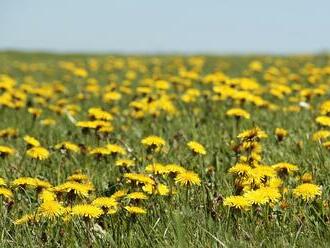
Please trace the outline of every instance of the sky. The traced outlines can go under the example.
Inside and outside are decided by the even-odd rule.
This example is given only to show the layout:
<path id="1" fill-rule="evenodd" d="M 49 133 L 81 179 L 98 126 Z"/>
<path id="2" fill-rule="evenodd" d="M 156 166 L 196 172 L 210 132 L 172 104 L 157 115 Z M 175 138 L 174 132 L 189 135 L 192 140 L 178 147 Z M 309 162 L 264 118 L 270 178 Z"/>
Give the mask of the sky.
<path id="1" fill-rule="evenodd" d="M 197 0 L 22 0 L 0 0 L 0 49 L 60 52 L 94 52 L 139 53 L 210 53 L 221 54 L 274 53 L 278 54 L 289 53 L 314 53 L 326 51 L 330 52 L 330 0 Z"/>

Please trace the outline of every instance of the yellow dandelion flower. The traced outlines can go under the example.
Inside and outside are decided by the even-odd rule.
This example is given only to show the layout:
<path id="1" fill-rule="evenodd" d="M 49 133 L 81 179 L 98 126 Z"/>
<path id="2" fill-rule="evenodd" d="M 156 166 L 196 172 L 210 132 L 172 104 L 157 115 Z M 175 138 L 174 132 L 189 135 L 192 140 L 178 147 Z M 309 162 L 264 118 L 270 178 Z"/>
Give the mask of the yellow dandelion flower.
<path id="1" fill-rule="evenodd" d="M 316 122 L 321 125 L 324 126 L 330 127 L 330 117 L 326 116 L 319 116 L 316 118 Z"/>
<path id="2" fill-rule="evenodd" d="M 305 183 L 311 183 L 313 179 L 313 178 L 312 174 L 308 173 L 304 173 L 301 178 L 302 182 Z"/>
<path id="3" fill-rule="evenodd" d="M 11 190 L 4 187 L 0 187 L 0 195 L 1 195 L 7 199 L 11 199 L 13 198 L 13 194 Z"/>
<path id="4" fill-rule="evenodd" d="M 56 124 L 56 120 L 49 118 L 45 118 L 47 119 L 44 119 L 40 121 L 41 125 L 46 126 L 55 126 Z"/>
<path id="5" fill-rule="evenodd" d="M 179 165 L 175 164 L 168 164 L 164 167 L 166 167 L 166 171 L 168 171 L 168 173 L 178 173 L 185 172 L 186 170 L 186 169 Z"/>
<path id="6" fill-rule="evenodd" d="M 132 199 L 136 200 L 134 199 L 144 200 L 148 199 L 148 196 L 146 195 L 142 192 L 134 192 L 127 194 L 126 198 L 127 197 L 128 199 Z"/>
<path id="7" fill-rule="evenodd" d="M 62 142 L 58 144 L 56 144 L 54 148 L 60 150 L 58 149 L 63 149 L 69 151 L 71 151 L 75 153 L 79 153 L 80 151 L 80 147 L 77 145 L 73 143 L 67 141 L 63 141 L 65 142 Z"/>
<path id="8" fill-rule="evenodd" d="M 237 137 L 243 141 L 247 141 L 258 140 L 263 138 L 267 138 L 268 137 L 266 133 L 259 128 L 257 127 L 255 128 L 241 132 Z"/>
<path id="9" fill-rule="evenodd" d="M 147 212 L 146 210 L 140 207 L 134 206 L 127 206 L 123 207 L 130 213 L 135 214 L 146 214 Z"/>
<path id="10" fill-rule="evenodd" d="M 229 169 L 228 172 L 232 174 L 236 174 L 240 176 L 245 176 L 249 174 L 252 169 L 249 165 L 241 163 L 238 163 L 236 164 Z"/>
<path id="11" fill-rule="evenodd" d="M 115 165 L 119 167 L 134 167 L 135 165 L 135 164 L 134 160 L 126 159 L 118 159 L 117 161 L 116 159 Z"/>
<path id="12" fill-rule="evenodd" d="M 72 207 L 71 213 L 73 216 L 89 218 L 99 218 L 103 213 L 102 209 L 96 206 L 89 204 L 80 204 Z"/>
<path id="13" fill-rule="evenodd" d="M 118 206 L 118 203 L 114 197 L 99 197 L 95 199 L 94 199 L 91 204 L 98 207 L 103 208 L 101 207 L 109 208 L 113 208 Z"/>
<path id="14" fill-rule="evenodd" d="M 26 155 L 30 157 L 38 160 L 43 160 L 47 159 L 50 155 L 48 150 L 44 148 L 39 146 L 40 147 L 33 147 L 28 150 L 27 149 Z"/>
<path id="15" fill-rule="evenodd" d="M 160 137 L 156 136 L 149 136 L 143 139 L 142 139 L 141 143 L 150 149 L 154 150 L 159 151 L 161 147 L 165 146 L 166 143 L 165 140 Z"/>
<path id="16" fill-rule="evenodd" d="M 244 210 L 246 210 L 250 208 L 251 207 L 251 203 L 243 196 L 229 196 L 224 199 L 223 205 L 226 206 L 233 208 Z"/>
<path id="17" fill-rule="evenodd" d="M 113 144 L 110 144 L 106 145 L 106 147 L 110 153 L 111 154 L 118 154 L 125 155 L 126 153 L 125 149 L 122 147 L 118 145 Z"/>
<path id="18" fill-rule="evenodd" d="M 15 179 L 12 183 L 12 185 L 15 187 L 21 186 L 22 187 L 28 186 L 32 188 L 49 188 L 53 186 L 48 182 L 44 180 L 41 180 L 37 178 L 25 177 L 22 177 Z"/>
<path id="19" fill-rule="evenodd" d="M 81 196 L 82 197 L 88 197 L 89 193 L 92 191 L 94 191 L 94 186 L 91 184 L 84 184 L 73 181 L 68 181 L 53 188 L 53 191 L 56 192 L 73 192 L 77 195 Z"/>
<path id="20" fill-rule="evenodd" d="M 20 218 L 14 221 L 14 225 L 20 225 L 28 223 L 36 223 L 40 220 L 40 216 L 36 214 L 27 214 L 25 215 L 24 215 Z"/>
<path id="21" fill-rule="evenodd" d="M 321 196 L 321 187 L 317 185 L 309 183 L 305 183 L 296 187 L 293 191 L 293 195 L 298 198 L 302 198 L 307 201 L 309 200 L 313 200 L 316 196 Z"/>
<path id="22" fill-rule="evenodd" d="M 18 136 L 18 130 L 14 128 L 8 128 L 0 130 L 0 137 L 3 138 L 14 138 Z"/>
<path id="23" fill-rule="evenodd" d="M 25 135 L 27 136 L 23 136 L 25 137 L 23 138 L 25 142 L 29 145 L 33 147 L 38 147 L 40 146 L 40 142 L 38 140 L 31 136 Z"/>
<path id="24" fill-rule="evenodd" d="M 113 116 L 109 113 L 105 111 L 100 108 L 90 108 L 88 111 L 88 113 L 89 117 L 95 119 L 102 120 L 106 121 L 114 119 L 113 118 Z"/>
<path id="25" fill-rule="evenodd" d="M 124 178 L 125 178 L 131 181 L 136 181 L 137 183 L 148 184 L 154 185 L 155 184 L 154 180 L 147 175 L 138 173 L 126 173 L 124 174 Z"/>
<path id="26" fill-rule="evenodd" d="M 174 181 L 182 186 L 196 185 L 200 185 L 201 183 L 201 181 L 199 177 L 195 172 L 190 171 L 186 171 L 184 172 L 178 173 Z"/>
<path id="27" fill-rule="evenodd" d="M 87 175 L 80 173 L 76 173 L 72 175 L 67 178 L 68 181 L 72 181 L 81 182 L 79 183 L 83 182 L 87 182 L 89 181 L 89 177 Z"/>
<path id="28" fill-rule="evenodd" d="M 15 154 L 16 150 L 12 148 L 5 146 L 0 146 L 0 156 L 3 157 L 10 155 L 11 155 Z"/>
<path id="29" fill-rule="evenodd" d="M 316 141 L 324 140 L 328 138 L 329 136 L 330 138 L 330 131 L 328 130 L 320 130 L 316 132 L 315 132 L 312 137 L 313 140 Z"/>
<path id="30" fill-rule="evenodd" d="M 275 134 L 277 138 L 278 141 L 282 141 L 284 138 L 288 136 L 288 131 L 282 128 L 276 128 L 275 130 Z"/>
<path id="31" fill-rule="evenodd" d="M 206 155 L 206 151 L 204 147 L 204 146 L 199 143 L 195 141 L 191 141 L 187 143 L 187 145 L 189 148 L 191 150 L 196 154 Z"/>
<path id="32" fill-rule="evenodd" d="M 115 200 L 123 197 L 127 195 L 127 190 L 120 190 L 116 191 L 113 195 L 112 193 L 111 198 L 115 199 Z"/>
<path id="33" fill-rule="evenodd" d="M 297 172 L 298 170 L 298 166 L 297 166 L 289 163 L 281 162 L 283 163 L 278 163 L 271 166 L 273 168 L 279 173 L 281 174 L 285 173 L 286 174 L 292 174 L 293 172 Z"/>
<path id="34" fill-rule="evenodd" d="M 170 194 L 170 190 L 167 185 L 159 183 L 159 184 L 155 185 L 157 186 L 153 185 L 147 184 L 142 187 L 142 190 L 147 193 L 150 194 L 165 196 Z"/>
<path id="35" fill-rule="evenodd" d="M 0 186 L 6 186 L 7 184 L 5 179 L 1 177 L 0 178 Z"/>
<path id="36" fill-rule="evenodd" d="M 233 109 L 229 109 L 226 113 L 227 116 L 233 116 L 239 118 L 250 119 L 250 114 L 246 111 L 240 108 L 231 108 Z"/>
<path id="37" fill-rule="evenodd" d="M 45 189 L 44 188 L 38 196 L 39 198 L 42 202 L 51 201 L 56 201 L 56 194 L 53 192 L 49 190 Z"/>
<path id="38" fill-rule="evenodd" d="M 166 174 L 168 172 L 166 166 L 163 165 L 159 163 L 152 163 L 154 164 L 147 165 L 145 169 L 146 172 L 156 174 Z"/>
<path id="39" fill-rule="evenodd" d="M 38 209 L 38 214 L 39 212 L 41 216 L 51 219 L 53 219 L 62 215 L 65 213 L 65 209 L 59 202 L 52 200 L 50 201 L 46 201 L 42 203 Z"/>

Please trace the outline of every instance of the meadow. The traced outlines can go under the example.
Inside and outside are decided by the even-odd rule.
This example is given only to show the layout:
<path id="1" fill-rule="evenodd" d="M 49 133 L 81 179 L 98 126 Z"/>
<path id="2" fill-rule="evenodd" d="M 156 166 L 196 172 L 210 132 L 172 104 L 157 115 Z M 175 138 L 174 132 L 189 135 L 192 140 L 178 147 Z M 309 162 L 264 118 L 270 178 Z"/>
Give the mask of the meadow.
<path id="1" fill-rule="evenodd" d="M 284 56 L 175 56 L 45 54 L 39 53 L 0 52 L 0 247 L 263 247 L 328 247 L 330 243 L 330 211 L 329 207 L 330 155 L 330 58 L 327 54 Z"/>

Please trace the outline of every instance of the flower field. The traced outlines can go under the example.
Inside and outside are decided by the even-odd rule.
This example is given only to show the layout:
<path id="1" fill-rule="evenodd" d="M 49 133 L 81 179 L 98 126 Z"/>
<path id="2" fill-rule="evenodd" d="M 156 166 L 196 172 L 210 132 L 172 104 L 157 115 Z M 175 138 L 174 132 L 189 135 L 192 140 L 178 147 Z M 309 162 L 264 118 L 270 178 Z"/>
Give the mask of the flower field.
<path id="1" fill-rule="evenodd" d="M 0 219 L 1 247 L 249 247 L 308 247 L 313 246 L 326 247 L 330 240 L 330 203 L 329 194 L 330 172 L 330 57 L 326 55 L 266 56 L 156 56 L 60 55 L 2 52 L 0 56 Z"/>

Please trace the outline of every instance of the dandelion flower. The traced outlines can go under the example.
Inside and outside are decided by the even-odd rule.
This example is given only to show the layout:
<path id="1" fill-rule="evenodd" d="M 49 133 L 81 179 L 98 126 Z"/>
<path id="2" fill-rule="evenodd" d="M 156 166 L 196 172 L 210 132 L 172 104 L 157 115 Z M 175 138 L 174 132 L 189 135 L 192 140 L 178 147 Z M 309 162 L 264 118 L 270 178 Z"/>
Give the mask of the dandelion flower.
<path id="1" fill-rule="evenodd" d="M 146 210 L 140 207 L 132 206 L 125 206 L 127 207 L 123 207 L 130 213 L 135 214 L 146 214 L 147 212 Z"/>
<path id="2" fill-rule="evenodd" d="M 13 198 L 13 194 L 11 190 L 4 187 L 0 187 L 0 195 L 1 195 L 7 199 L 11 199 Z"/>
<path id="3" fill-rule="evenodd" d="M 296 187 L 293 191 L 293 195 L 298 198 L 300 197 L 307 201 L 309 200 L 313 200 L 316 196 L 320 196 L 321 194 L 321 187 L 317 185 L 309 183 L 305 183 Z"/>
<path id="4" fill-rule="evenodd" d="M 28 150 L 27 149 L 26 155 L 30 157 L 38 160 L 46 160 L 49 156 L 50 155 L 48 150 L 44 148 L 39 146 L 40 147 L 33 147 Z"/>
<path id="5" fill-rule="evenodd" d="M 229 109 L 226 113 L 227 116 L 233 116 L 239 118 L 250 119 L 250 114 L 246 111 L 240 108 L 231 108 L 233 109 Z"/>
<path id="6" fill-rule="evenodd" d="M 53 219 L 60 216 L 65 213 L 65 209 L 59 202 L 52 200 L 50 201 L 46 201 L 42 203 L 38 209 L 38 211 L 41 215 L 42 216 L 48 218 Z"/>
<path id="7" fill-rule="evenodd" d="M 25 137 L 23 138 L 25 142 L 29 145 L 33 147 L 38 147 L 40 146 L 40 142 L 36 139 L 33 137 L 26 135 L 27 136 L 23 136 Z"/>
<path id="8" fill-rule="evenodd" d="M 242 196 L 229 196 L 224 199 L 223 205 L 226 206 L 238 209 L 245 210 L 246 210 L 251 207 L 251 204 L 246 197 Z"/>
<path id="9" fill-rule="evenodd" d="M 149 148 L 149 149 L 159 151 L 161 147 L 165 146 L 166 143 L 165 140 L 160 137 L 156 136 L 149 136 L 143 139 L 142 139 L 141 143 Z"/>
<path id="10" fill-rule="evenodd" d="M 12 148 L 5 146 L 0 146 L 0 156 L 3 157 L 10 155 L 11 155 L 15 154 L 16 150 Z"/>
<path id="11" fill-rule="evenodd" d="M 80 204 L 72 207 L 71 213 L 73 216 L 91 218 L 99 218 L 103 213 L 102 209 L 96 206 L 88 204 Z"/>
<path id="12" fill-rule="evenodd" d="M 201 181 L 199 177 L 195 172 L 190 171 L 186 171 L 178 174 L 177 175 L 174 181 L 182 186 L 191 185 L 200 185 L 201 183 Z"/>
<path id="13" fill-rule="evenodd" d="M 204 147 L 204 146 L 199 143 L 195 141 L 191 141 L 187 143 L 187 146 L 196 154 L 206 155 L 206 151 Z"/>

